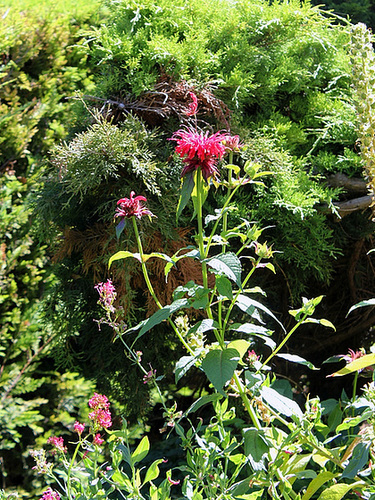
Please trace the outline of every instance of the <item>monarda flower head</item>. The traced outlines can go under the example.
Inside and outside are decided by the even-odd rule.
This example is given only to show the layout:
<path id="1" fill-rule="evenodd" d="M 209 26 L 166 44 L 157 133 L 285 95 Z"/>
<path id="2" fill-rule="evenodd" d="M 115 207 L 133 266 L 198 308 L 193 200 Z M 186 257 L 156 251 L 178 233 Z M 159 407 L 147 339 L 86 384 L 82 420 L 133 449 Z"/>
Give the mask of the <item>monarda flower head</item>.
<path id="1" fill-rule="evenodd" d="M 226 148 L 222 141 L 229 136 L 220 132 L 210 135 L 207 133 L 199 132 L 193 129 L 180 129 L 174 133 L 171 139 L 177 142 L 176 153 L 182 158 L 185 165 L 181 174 L 183 176 L 192 171 L 196 170 L 200 167 L 205 180 L 212 176 L 218 176 L 218 170 L 216 166 L 218 161 L 226 153 Z"/>
<path id="2" fill-rule="evenodd" d="M 48 488 L 43 494 L 43 495 L 40 500 L 60 500 L 60 495 L 55 491 L 50 488 Z"/>
<path id="3" fill-rule="evenodd" d="M 147 215 L 151 217 L 155 217 L 154 216 L 151 211 L 146 208 L 142 203 L 148 200 L 143 196 L 135 196 L 135 192 L 133 190 L 130 194 L 130 198 L 123 198 L 117 201 L 117 207 L 115 217 L 119 217 L 130 218 L 134 216 L 140 219 L 142 216 Z"/>

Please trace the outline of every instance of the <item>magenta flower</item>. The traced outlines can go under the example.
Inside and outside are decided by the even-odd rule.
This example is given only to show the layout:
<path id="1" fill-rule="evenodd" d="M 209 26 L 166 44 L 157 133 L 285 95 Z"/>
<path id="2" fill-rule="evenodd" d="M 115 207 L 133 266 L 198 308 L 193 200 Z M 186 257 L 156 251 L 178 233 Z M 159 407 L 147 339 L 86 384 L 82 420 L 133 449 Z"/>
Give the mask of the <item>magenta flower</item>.
<path id="1" fill-rule="evenodd" d="M 83 433 L 85 426 L 86 425 L 79 422 L 77 420 L 74 425 L 74 429 L 79 435 L 79 436 Z"/>
<path id="2" fill-rule="evenodd" d="M 98 433 L 94 435 L 93 443 L 99 446 L 103 444 L 104 443 L 104 439 L 102 439 L 100 434 Z"/>
<path id="3" fill-rule="evenodd" d="M 94 288 L 98 291 L 99 295 L 99 302 L 103 307 L 111 312 L 115 312 L 115 308 L 114 308 L 113 304 L 116 299 L 116 291 L 112 281 L 108 279 L 106 283 L 98 283 Z"/>
<path id="4" fill-rule="evenodd" d="M 62 437 L 61 437 L 52 436 L 48 438 L 47 442 L 52 445 L 55 449 L 63 453 L 66 453 L 67 451 L 66 445 L 65 447 L 64 445 L 64 441 Z"/>
<path id="5" fill-rule="evenodd" d="M 142 203 L 148 200 L 143 196 L 138 196 L 134 197 L 135 193 L 133 190 L 130 194 L 130 198 L 123 198 L 117 201 L 118 208 L 117 206 L 115 217 L 119 217 L 130 218 L 134 216 L 140 219 L 142 216 L 147 215 L 151 217 L 156 217 L 147 208 L 142 205 Z"/>
<path id="6" fill-rule="evenodd" d="M 98 394 L 99 393 L 94 393 L 93 397 L 90 399 L 88 403 L 90 408 L 97 409 L 101 408 L 104 409 L 108 409 L 110 405 L 108 398 L 104 395 Z"/>
<path id="7" fill-rule="evenodd" d="M 89 419 L 93 421 L 94 427 L 95 429 L 102 428 L 108 428 L 112 426 L 111 414 L 108 409 L 110 405 L 107 397 L 98 393 L 94 393 L 94 395 L 89 401 L 89 405 L 93 410 L 88 416 Z"/>
<path id="8" fill-rule="evenodd" d="M 192 129 L 181 129 L 174 133 L 171 139 L 177 141 L 176 152 L 182 159 L 185 164 L 181 176 L 185 176 L 189 172 L 196 170 L 200 167 L 205 180 L 212 176 L 218 176 L 218 171 L 216 167 L 218 160 L 225 154 L 226 149 L 222 141 L 229 136 L 218 132 L 212 135 L 208 135 L 208 133 L 198 132 Z"/>
<path id="9" fill-rule="evenodd" d="M 196 115 L 198 107 L 198 101 L 196 96 L 193 92 L 189 92 L 189 94 L 193 102 L 189 104 L 189 108 L 188 111 L 185 112 L 185 115 L 190 117 Z"/>
<path id="10" fill-rule="evenodd" d="M 60 496 L 57 492 L 53 490 L 49 487 L 43 494 L 43 495 L 40 500 L 60 500 Z"/>

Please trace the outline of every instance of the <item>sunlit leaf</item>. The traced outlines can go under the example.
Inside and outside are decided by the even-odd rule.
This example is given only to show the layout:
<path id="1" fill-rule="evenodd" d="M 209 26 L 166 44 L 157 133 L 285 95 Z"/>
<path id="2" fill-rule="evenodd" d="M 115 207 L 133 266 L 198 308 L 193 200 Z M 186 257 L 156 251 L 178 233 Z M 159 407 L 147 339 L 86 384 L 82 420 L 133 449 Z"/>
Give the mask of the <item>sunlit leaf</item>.
<path id="1" fill-rule="evenodd" d="M 328 376 L 332 377 L 339 376 L 343 376 L 352 373 L 357 372 L 375 364 L 375 353 L 365 355 L 361 357 L 356 359 L 352 362 L 348 364 L 340 370 Z"/>

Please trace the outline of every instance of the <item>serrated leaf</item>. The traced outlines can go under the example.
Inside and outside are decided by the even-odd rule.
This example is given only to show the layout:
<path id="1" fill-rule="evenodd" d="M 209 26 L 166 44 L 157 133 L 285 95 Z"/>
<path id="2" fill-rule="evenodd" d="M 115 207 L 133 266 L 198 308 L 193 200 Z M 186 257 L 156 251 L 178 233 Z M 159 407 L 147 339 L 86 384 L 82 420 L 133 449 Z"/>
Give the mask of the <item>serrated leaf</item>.
<path id="1" fill-rule="evenodd" d="M 144 436 L 133 453 L 131 455 L 132 464 L 134 465 L 144 459 L 147 455 L 149 451 L 150 447 L 150 445 L 149 440 L 147 436 Z"/>
<path id="2" fill-rule="evenodd" d="M 309 367 L 312 370 L 319 370 L 319 368 L 316 368 L 312 363 L 297 355 L 279 353 L 275 355 L 287 361 L 305 366 Z"/>
<path id="3" fill-rule="evenodd" d="M 233 281 L 240 287 L 241 285 L 241 272 L 242 268 L 241 263 L 238 257 L 232 252 L 227 252 L 219 255 L 207 260 L 207 265 L 214 269 L 216 271 L 226 276 Z"/>
<path id="4" fill-rule="evenodd" d="M 370 306 L 375 306 L 375 298 L 370 299 L 366 300 L 365 300 L 358 303 L 351 307 L 348 312 L 347 315 L 347 317 L 350 313 L 358 308 Z"/>
<path id="5" fill-rule="evenodd" d="M 303 414 L 300 408 L 296 402 L 280 394 L 275 390 L 270 387 L 263 386 L 261 389 L 261 393 L 262 397 L 266 402 L 268 404 L 283 415 L 290 417 L 293 415 L 302 418 Z"/>
<path id="6" fill-rule="evenodd" d="M 208 352 L 208 353 L 204 359 L 201 366 L 206 375 L 217 391 L 223 394 L 223 387 L 232 377 L 239 361 L 239 356 L 237 350 L 233 349 L 216 349 Z"/>
<path id="7" fill-rule="evenodd" d="M 375 364 L 375 352 L 361 357 L 356 359 L 352 362 L 348 364 L 340 370 L 328 376 L 330 377 L 342 376 L 362 370 L 366 368 Z"/>

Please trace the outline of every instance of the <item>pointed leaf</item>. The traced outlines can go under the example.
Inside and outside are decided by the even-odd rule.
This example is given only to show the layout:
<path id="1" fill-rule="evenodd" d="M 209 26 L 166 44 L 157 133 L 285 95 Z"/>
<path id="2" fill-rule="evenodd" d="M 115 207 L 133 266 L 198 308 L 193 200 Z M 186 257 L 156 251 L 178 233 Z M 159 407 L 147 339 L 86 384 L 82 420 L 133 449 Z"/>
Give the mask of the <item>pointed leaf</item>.
<path id="1" fill-rule="evenodd" d="M 214 402 L 222 398 L 222 395 L 218 393 L 213 393 L 215 394 L 205 395 L 201 397 L 192 404 L 185 413 L 185 416 L 196 411 L 205 405 L 209 403 Z"/>
<path id="2" fill-rule="evenodd" d="M 300 418 L 304 415 L 296 402 L 280 394 L 275 390 L 270 387 L 263 386 L 261 389 L 261 394 L 264 400 L 273 408 L 282 414 L 289 417 L 294 415 Z"/>
<path id="3" fill-rule="evenodd" d="M 356 359 L 352 362 L 348 364 L 340 370 L 328 376 L 330 377 L 341 376 L 356 372 L 364 369 L 375 364 L 375 352 L 361 357 Z"/>
<path id="4" fill-rule="evenodd" d="M 375 298 L 373 298 L 371 299 L 362 301 L 356 304 L 349 309 L 347 316 L 353 311 L 358 308 L 362 307 L 371 306 L 375 306 Z"/>
<path id="5" fill-rule="evenodd" d="M 157 311 L 149 318 L 141 323 L 142 327 L 135 341 L 137 340 L 153 327 L 167 319 L 175 312 L 185 307 L 188 307 L 189 303 L 187 299 L 179 299 Z M 134 330 L 135 328 L 131 329 Z"/>
<path id="6" fill-rule="evenodd" d="M 180 196 L 177 208 L 176 217 L 176 221 L 177 221 L 183 210 L 186 206 L 190 198 L 194 188 L 194 172 L 190 172 L 183 177 Z"/>
<path id="7" fill-rule="evenodd" d="M 138 253 L 134 253 L 127 251 L 120 251 L 116 253 L 109 259 L 108 268 L 110 268 L 112 263 L 115 261 L 125 259 L 129 257 L 131 257 L 135 258 L 141 262 L 140 254 Z"/>
<path id="8" fill-rule="evenodd" d="M 241 359 L 244 355 L 250 346 L 250 342 L 243 339 L 239 339 L 231 342 L 227 345 L 227 348 L 231 348 L 236 349 L 239 354 L 240 358 Z"/>
<path id="9" fill-rule="evenodd" d="M 233 252 L 228 252 L 214 257 L 206 261 L 209 266 L 219 273 L 223 274 L 236 283 L 240 288 L 241 284 L 241 272 L 242 268 L 241 263 L 239 259 Z"/>
<path id="10" fill-rule="evenodd" d="M 268 453 L 269 449 L 269 445 L 263 435 L 263 431 L 255 428 L 248 428 L 243 430 L 244 438 L 244 448 L 245 454 L 249 460 L 252 467 L 254 471 L 265 470 L 265 459 Z"/>
<path id="11" fill-rule="evenodd" d="M 346 484 L 340 483 L 336 484 L 325 490 L 323 492 L 319 497 L 318 500 L 341 500 L 351 489 L 365 485 L 363 481 L 358 481 L 351 484 Z"/>
<path id="12" fill-rule="evenodd" d="M 297 355 L 287 354 L 278 353 L 276 356 L 286 360 L 294 363 L 303 365 L 308 367 L 313 370 L 319 370 L 319 368 L 316 368 L 312 363 Z"/>
<path id="13" fill-rule="evenodd" d="M 133 465 L 134 465 L 142 460 L 146 457 L 148 453 L 150 448 L 150 444 L 147 436 L 144 436 L 139 444 L 135 450 L 132 454 L 131 457 Z"/>
<path id="14" fill-rule="evenodd" d="M 126 225 L 126 220 L 127 219 L 123 218 L 116 227 L 116 235 L 117 239 L 119 239 L 121 234 L 123 231 Z"/>
<path id="15" fill-rule="evenodd" d="M 309 500 L 320 487 L 328 481 L 332 479 L 338 475 L 328 471 L 322 471 L 319 475 L 310 482 L 302 498 L 302 500 Z"/>
<path id="16" fill-rule="evenodd" d="M 243 311 L 247 313 L 252 317 L 254 313 L 254 309 L 260 309 L 275 320 L 282 328 L 285 333 L 285 329 L 282 324 L 270 310 L 265 306 L 259 302 L 252 299 L 244 295 L 240 294 L 237 298 L 236 305 Z"/>
<path id="17" fill-rule="evenodd" d="M 368 461 L 369 455 L 369 450 L 371 443 L 359 442 L 355 447 L 352 455 L 342 474 L 342 478 L 353 479 L 358 473 L 360 471 L 364 468 Z"/>
<path id="18" fill-rule="evenodd" d="M 233 295 L 232 286 L 230 281 L 226 276 L 218 275 L 216 277 L 216 285 L 218 294 L 224 297 L 226 297 L 230 299 L 233 299 Z"/>
<path id="19" fill-rule="evenodd" d="M 195 365 L 196 362 L 200 355 L 200 354 L 196 356 L 187 356 L 181 357 L 177 363 L 176 362 L 175 375 L 175 379 L 176 383 L 184 376 L 191 367 Z"/>
<path id="20" fill-rule="evenodd" d="M 223 393 L 223 387 L 232 377 L 239 361 L 239 356 L 237 350 L 233 349 L 227 349 L 223 350 L 219 349 L 215 349 L 208 352 L 201 365 L 204 372 L 217 391 Z"/>
<path id="21" fill-rule="evenodd" d="M 163 459 L 157 459 L 151 464 L 146 473 L 143 483 L 144 484 L 148 482 L 152 481 L 158 477 L 160 472 L 159 467 L 158 467 L 163 461 Z"/>

